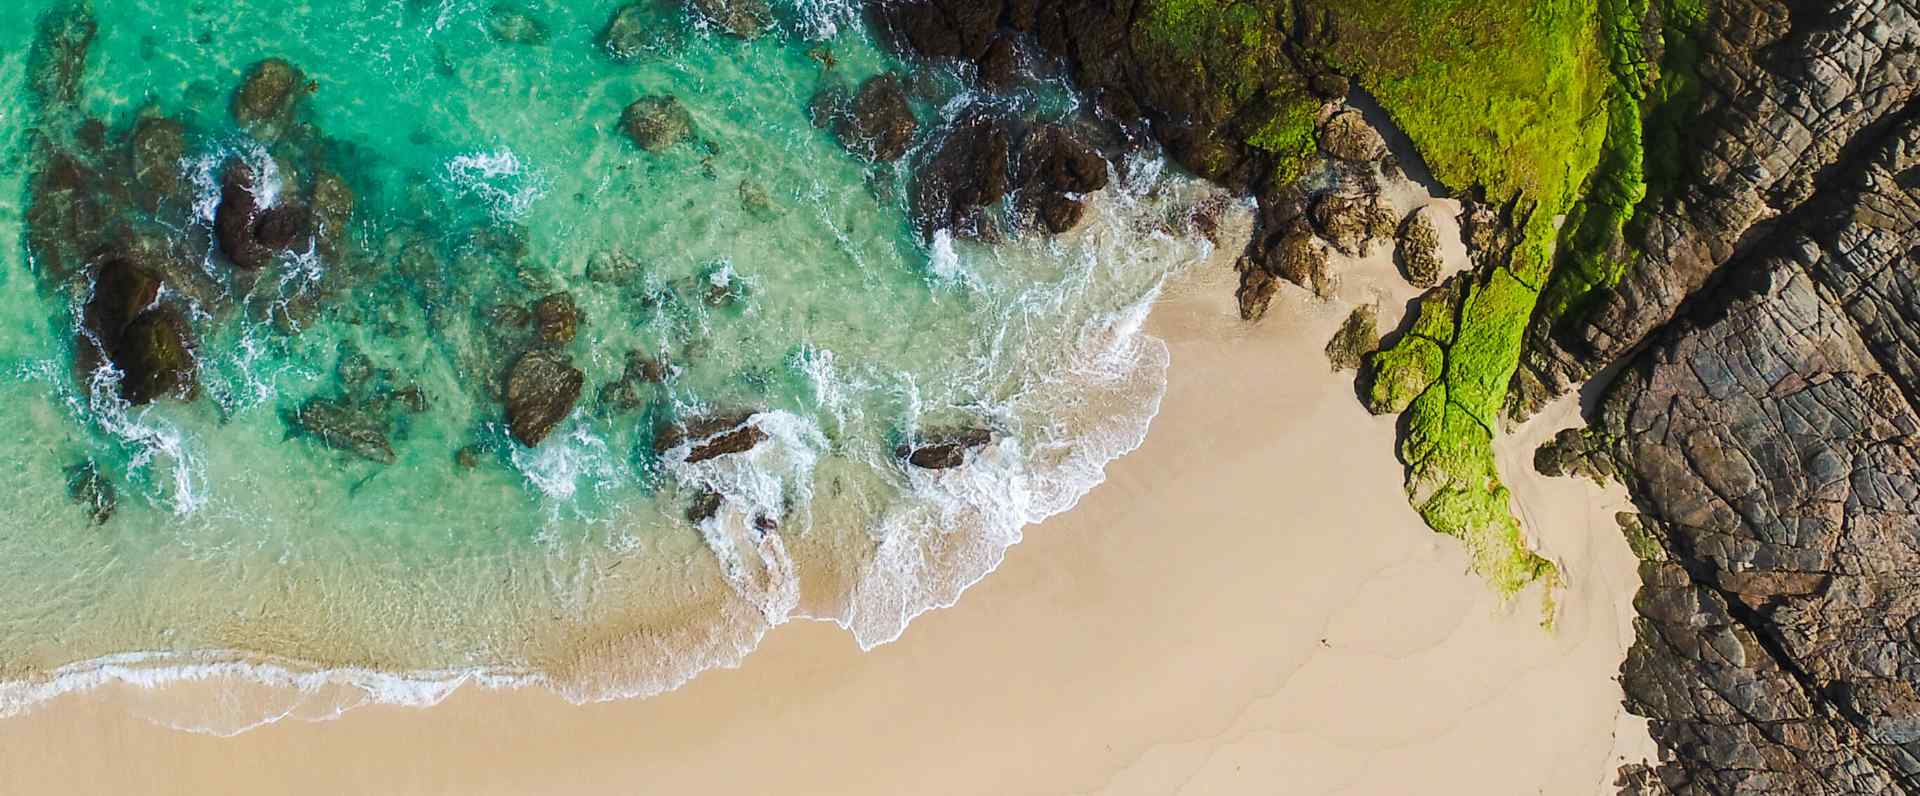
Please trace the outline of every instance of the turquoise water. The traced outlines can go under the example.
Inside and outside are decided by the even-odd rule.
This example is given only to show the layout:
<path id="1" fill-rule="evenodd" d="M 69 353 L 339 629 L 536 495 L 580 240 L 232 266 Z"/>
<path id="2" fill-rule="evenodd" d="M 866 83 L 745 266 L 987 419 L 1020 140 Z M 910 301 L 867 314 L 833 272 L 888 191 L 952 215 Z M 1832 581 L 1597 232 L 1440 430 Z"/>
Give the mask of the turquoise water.
<path id="1" fill-rule="evenodd" d="M 1164 384 L 1165 349 L 1138 329 L 1163 280 L 1208 248 L 1174 224 L 1198 187 L 1140 155 L 1095 198 L 1085 226 L 1057 239 L 1021 231 L 992 244 L 915 235 L 909 214 L 912 173 L 941 123 L 984 109 L 1025 122 L 1083 123 L 1081 105 L 1058 83 L 1037 79 L 1012 95 L 977 96 L 953 69 L 897 61 L 877 46 L 853 2 L 777 3 L 768 33 L 743 41 L 668 6 L 649 17 L 655 50 L 618 63 L 597 42 L 615 3 L 529 2 L 513 7 L 544 34 L 503 42 L 494 3 L 381 0 L 320 4 L 30 0 L 0 8 L 1 180 L 0 422 L 17 465 L 0 476 L 12 506 L 0 523 L 0 558 L 15 575 L 0 582 L 0 713 L 109 678 L 148 682 L 216 673 L 249 675 L 336 706 L 361 700 L 430 701 L 459 681 L 542 682 L 577 700 L 650 693 L 745 654 L 768 628 L 798 616 L 838 620 L 865 646 L 893 639 L 917 612 L 955 600 L 1032 522 L 1067 508 L 1143 436 Z M 192 328 L 199 396 L 128 405 L 114 367 L 76 368 L 92 271 L 106 255 L 60 259 L 27 240 L 34 176 L 64 152 L 114 174 L 138 120 L 173 118 L 187 133 L 175 167 L 188 202 L 109 223 L 110 245 L 173 251 L 159 302 L 180 308 Z M 320 174 L 337 174 L 354 198 L 336 245 L 286 252 L 255 275 L 238 273 L 212 242 L 223 165 L 237 158 L 253 167 L 264 206 L 300 200 Z M 514 324 L 532 301 L 564 291 L 579 308 L 578 335 L 556 347 L 585 377 L 581 398 L 537 447 L 511 438 L 500 395 L 502 376 L 530 344 Z M 901 163 L 873 165 L 850 154 L 807 115 L 815 92 L 903 70 L 922 129 Z M 285 58 L 313 82 L 298 117 L 312 128 L 275 140 L 240 129 L 228 101 L 251 64 Z M 74 107 L 33 101 L 34 35 L 44 20 L 85 15 L 97 24 Z M 373 408 L 391 459 L 332 448 L 294 418 L 316 399 Z M 656 446 L 657 429 L 702 417 L 749 413 L 763 440 L 746 452 L 693 462 L 689 445 Z M 673 95 L 693 121 L 688 141 L 649 153 L 620 134 L 621 109 L 644 95 Z M 952 428 L 991 429 L 993 441 L 951 471 L 903 466 L 901 443 Z M 114 495 L 104 523 L 69 493 L 74 471 L 89 464 Z M 670 365 L 671 376 L 612 395 L 631 353 Z"/>

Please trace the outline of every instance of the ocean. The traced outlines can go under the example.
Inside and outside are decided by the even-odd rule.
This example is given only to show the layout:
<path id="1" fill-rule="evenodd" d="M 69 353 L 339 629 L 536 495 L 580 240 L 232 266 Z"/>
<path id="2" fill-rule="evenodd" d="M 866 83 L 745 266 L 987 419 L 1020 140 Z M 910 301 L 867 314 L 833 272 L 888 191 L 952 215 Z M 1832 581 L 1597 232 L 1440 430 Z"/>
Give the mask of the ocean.
<path id="1" fill-rule="evenodd" d="M 957 65 L 902 59 L 880 43 L 855 0 L 635 3 L 619 47 L 605 35 L 622 3 L 565 1 L 349 0 L 335 3 L 16 0 L 0 9 L 0 370 L 0 422 L 13 465 L 1 471 L 0 716 L 103 682 L 213 681 L 229 695 L 161 716 L 187 729 L 230 733 L 284 716 L 323 717 L 369 701 L 428 705 L 462 684 L 541 685 L 577 702 L 653 694 L 745 657 L 769 629 L 798 618 L 838 622 L 865 648 L 894 640 L 918 613 L 955 602 L 1036 522 L 1068 509 L 1143 439 L 1164 390 L 1168 349 L 1142 330 L 1149 307 L 1168 280 L 1212 251 L 1188 220 L 1211 191 L 1140 147 L 1108 146 L 1110 177 L 1073 230 L 1054 236 L 1016 218 L 1017 196 L 987 209 L 999 235 L 915 224 L 916 180 L 951 126 L 986 116 L 1023 130 L 1050 124 L 1101 135 L 1096 112 L 1042 63 L 1015 89 L 987 93 Z M 816 121 L 821 97 L 894 73 L 919 123 L 901 159 L 871 163 Z M 117 333 L 164 324 L 102 320 L 132 268 L 160 283 L 128 312 L 183 324 L 196 388 L 144 401 Z M 238 169 L 259 212 L 301 207 L 302 232 L 259 267 L 239 267 L 220 238 Z M 267 58 L 292 66 L 295 110 L 270 120 L 235 118 L 235 90 Z M 641 147 L 622 120 L 632 103 L 670 97 L 669 139 Z M 506 409 L 517 393 L 565 390 L 569 370 L 578 396 L 524 428 Z M 944 445 L 942 466 L 916 464 L 910 452 Z M 70 56 L 88 29 L 82 70 Z"/>

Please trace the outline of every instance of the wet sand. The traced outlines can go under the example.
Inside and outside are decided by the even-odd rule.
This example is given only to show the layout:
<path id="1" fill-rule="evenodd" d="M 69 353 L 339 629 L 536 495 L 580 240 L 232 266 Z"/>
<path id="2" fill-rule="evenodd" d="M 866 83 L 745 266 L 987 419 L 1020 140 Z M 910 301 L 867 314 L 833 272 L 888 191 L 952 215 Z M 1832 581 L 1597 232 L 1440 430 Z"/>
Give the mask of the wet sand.
<path id="1" fill-rule="evenodd" d="M 951 608 L 920 617 L 899 641 L 863 654 L 840 628 L 805 621 L 777 629 L 740 669 L 709 672 L 682 689 L 653 699 L 575 706 L 541 690 L 462 689 L 433 709 L 366 706 L 329 721 L 284 720 L 228 739 L 171 730 L 139 716 L 215 694 L 210 685 L 177 685 L 158 695 L 120 684 L 62 697 L 26 716 L 0 722 L 0 792 L 13 793 L 932 793 L 1370 793 L 1579 794 L 1605 792 L 1619 761 L 1648 753 L 1644 727 L 1621 712 L 1615 675 L 1627 644 L 1635 562 L 1610 517 L 1627 503 L 1623 492 L 1572 479 L 1542 479 L 1527 467 L 1533 445 L 1574 420 L 1567 402 L 1505 439 L 1501 462 L 1539 548 L 1566 571 L 1553 631 L 1541 629 L 1538 594 L 1503 604 L 1470 572 L 1456 542 L 1428 531 L 1402 498 L 1392 419 L 1369 417 L 1354 399 L 1351 374 L 1331 374 L 1320 348 L 1355 302 L 1378 299 L 1389 327 L 1413 294 L 1380 259 L 1346 268 L 1339 301 L 1319 305 L 1287 287 L 1263 325 L 1249 329 L 1233 318 L 1226 268 L 1218 262 L 1168 292 L 1148 324 L 1173 350 L 1168 396 L 1143 448 L 1111 465 L 1109 478 L 1073 511 L 1031 529 L 1001 567 Z"/>

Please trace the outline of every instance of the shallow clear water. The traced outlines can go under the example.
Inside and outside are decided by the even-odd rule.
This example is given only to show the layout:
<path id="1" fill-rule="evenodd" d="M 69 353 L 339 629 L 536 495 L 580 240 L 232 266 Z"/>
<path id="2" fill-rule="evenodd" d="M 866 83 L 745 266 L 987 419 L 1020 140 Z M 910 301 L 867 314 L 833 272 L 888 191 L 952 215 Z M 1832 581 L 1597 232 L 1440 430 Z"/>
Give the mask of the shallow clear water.
<path id="1" fill-rule="evenodd" d="M 656 53 L 618 64 L 596 45 L 614 3 L 530 2 L 519 7 L 549 31 L 542 43 L 499 41 L 491 2 L 382 0 L 318 4 L 98 0 L 78 110 L 36 112 L 30 89 L 35 28 L 56 2 L 33 0 L 1 7 L 0 201 L 0 421 L 14 465 L 0 474 L 10 507 L 0 525 L 0 713 L 108 678 L 150 681 L 215 673 L 247 673 L 334 708 L 367 699 L 429 701 L 464 679 L 543 682 L 578 700 L 654 692 L 745 653 L 766 629 L 797 615 L 836 619 L 871 646 L 989 571 L 1025 525 L 1072 506 L 1111 459 L 1136 447 L 1159 402 L 1166 350 L 1138 328 L 1164 278 L 1205 253 L 1207 244 L 1169 231 L 1197 187 L 1139 156 L 1095 199 L 1086 225 L 1057 239 L 1024 232 L 994 244 L 916 236 L 907 214 L 913 164 L 928 156 L 930 129 L 982 105 L 1023 120 L 1072 122 L 1082 110 L 1064 87 L 1042 80 L 998 98 L 968 94 L 963 76 L 885 55 L 850 1 L 804 0 L 778 5 L 774 30 L 747 42 L 662 11 Z M 185 254 L 188 278 L 168 282 L 162 300 L 190 308 L 200 397 L 128 406 L 111 367 L 74 376 L 88 277 L 67 277 L 26 239 L 31 178 L 60 146 L 117 158 L 142 115 L 182 121 L 192 208 L 148 231 Z M 222 164 L 238 156 L 266 177 L 261 193 L 295 195 L 323 168 L 342 176 L 356 198 L 346 244 L 282 256 L 254 278 L 238 278 L 210 240 Z M 539 446 L 510 438 L 496 382 L 525 343 L 503 310 L 564 290 L 581 309 L 577 337 L 561 348 L 586 377 L 580 402 Z M 870 166 L 808 120 L 815 92 L 906 69 L 922 131 L 900 164 Z M 301 114 L 321 132 L 306 148 L 260 142 L 234 126 L 227 105 L 246 68 L 266 57 L 287 58 L 315 83 Z M 356 457 L 299 432 L 292 418 L 309 400 L 423 396 L 425 408 L 386 410 L 391 463 Z M 663 423 L 743 410 L 768 438 L 749 451 L 689 464 L 687 444 L 659 451 L 653 438 Z M 693 119 L 692 139 L 661 152 L 643 152 L 618 131 L 626 103 L 660 93 L 677 97 Z M 904 467 L 895 448 L 925 431 L 991 427 L 994 441 L 952 471 Z M 630 350 L 674 365 L 674 375 L 620 403 L 600 391 L 620 379 Z M 73 468 L 88 462 L 113 489 L 116 510 L 101 524 L 68 494 Z M 364 386 L 341 363 L 356 350 L 373 369 Z M 90 150 L 81 116 L 105 122 L 105 143 Z M 710 518 L 688 509 L 709 493 L 722 497 Z M 599 272 L 613 261 L 631 264 L 618 280 Z"/>

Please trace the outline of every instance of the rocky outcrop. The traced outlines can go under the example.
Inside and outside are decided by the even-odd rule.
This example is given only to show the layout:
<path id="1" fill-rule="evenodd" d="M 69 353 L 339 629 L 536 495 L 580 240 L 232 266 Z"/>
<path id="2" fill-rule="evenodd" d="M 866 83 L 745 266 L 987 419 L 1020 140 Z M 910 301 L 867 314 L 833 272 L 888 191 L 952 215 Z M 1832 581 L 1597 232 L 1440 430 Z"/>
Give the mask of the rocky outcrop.
<path id="1" fill-rule="evenodd" d="M 540 349 L 525 353 L 513 364 L 507 375 L 505 390 L 506 413 L 510 432 L 515 440 L 527 447 L 537 446 L 572 410 L 579 398 L 584 384 L 584 375 L 566 354 L 546 349 Z"/>
<path id="2" fill-rule="evenodd" d="M 906 153 L 919 126 L 898 77 L 885 73 L 866 80 L 845 109 L 830 112 L 836 133 L 843 146 L 860 157 L 873 162 L 895 161 Z"/>
<path id="3" fill-rule="evenodd" d="M 1570 390 L 1640 344 L 1741 252 L 1750 250 L 1776 220 L 1804 205 L 1823 184 L 1831 184 L 1838 166 L 1920 98 L 1920 9 L 1910 0 L 1866 0 L 1813 8 L 1750 0 L 1709 0 L 1691 37 L 1667 43 L 1696 58 L 1684 83 L 1699 92 L 1695 107 L 1681 109 L 1674 132 L 1650 140 L 1648 195 L 1627 225 L 1618 249 L 1626 260 L 1617 284 L 1590 297 L 1590 307 L 1570 317 L 1536 321 L 1515 387 L 1516 410 L 1524 412 Z"/>
<path id="4" fill-rule="evenodd" d="M 917 176 L 913 187 L 912 206 L 916 226 L 923 235 L 930 236 L 937 230 L 947 230 L 958 237 L 995 238 L 999 232 L 999 225 L 986 211 L 1004 198 L 1010 186 L 1010 134 L 1004 122 L 985 117 L 974 117 L 963 121 L 946 133 L 937 151 Z"/>
<path id="5" fill-rule="evenodd" d="M 1078 226 L 1084 216 L 1086 208 L 1084 196 L 1106 187 L 1109 181 L 1108 164 L 1095 149 L 1072 131 L 1056 125 L 1045 125 L 1030 131 L 1023 141 L 1019 155 L 1020 189 L 1018 194 L 1021 211 L 1049 232 L 1060 235 Z"/>
<path id="6" fill-rule="evenodd" d="M 1341 325 L 1324 349 L 1331 365 L 1336 370 L 1356 370 L 1362 366 L 1365 356 L 1378 348 L 1380 338 L 1377 326 L 1377 308 L 1373 305 L 1364 305 L 1355 309 Z"/>
<path id="7" fill-rule="evenodd" d="M 911 443 L 899 446 L 896 450 L 896 455 L 910 466 L 925 470 L 944 470 L 963 466 L 973 452 L 991 443 L 994 437 L 990 430 L 982 428 L 959 428 L 925 433 Z"/>
<path id="8" fill-rule="evenodd" d="M 1422 288 L 1431 288 L 1436 284 L 1443 266 L 1438 253 L 1440 241 L 1437 230 L 1424 207 L 1408 215 L 1399 226 L 1396 237 L 1395 260 L 1403 275 L 1411 285 Z"/>
<path id="9" fill-rule="evenodd" d="M 1648 717 L 1664 757 L 1652 775 L 1671 793 L 1884 793 L 1920 791 L 1920 491 L 1920 373 L 1913 343 L 1920 320 L 1920 294 L 1911 287 L 1920 234 L 1920 125 L 1904 116 L 1871 146 L 1851 151 L 1836 172 L 1744 254 L 1726 262 L 1726 275 L 1655 339 L 1612 389 L 1597 424 L 1660 549 L 1659 560 L 1644 564 L 1634 645 L 1622 670 L 1629 708 Z"/>
<path id="10" fill-rule="evenodd" d="M 768 0 L 687 0 L 688 8 L 695 18 L 715 27 L 726 34 L 743 39 L 754 39 L 773 27 L 773 11 Z"/>

